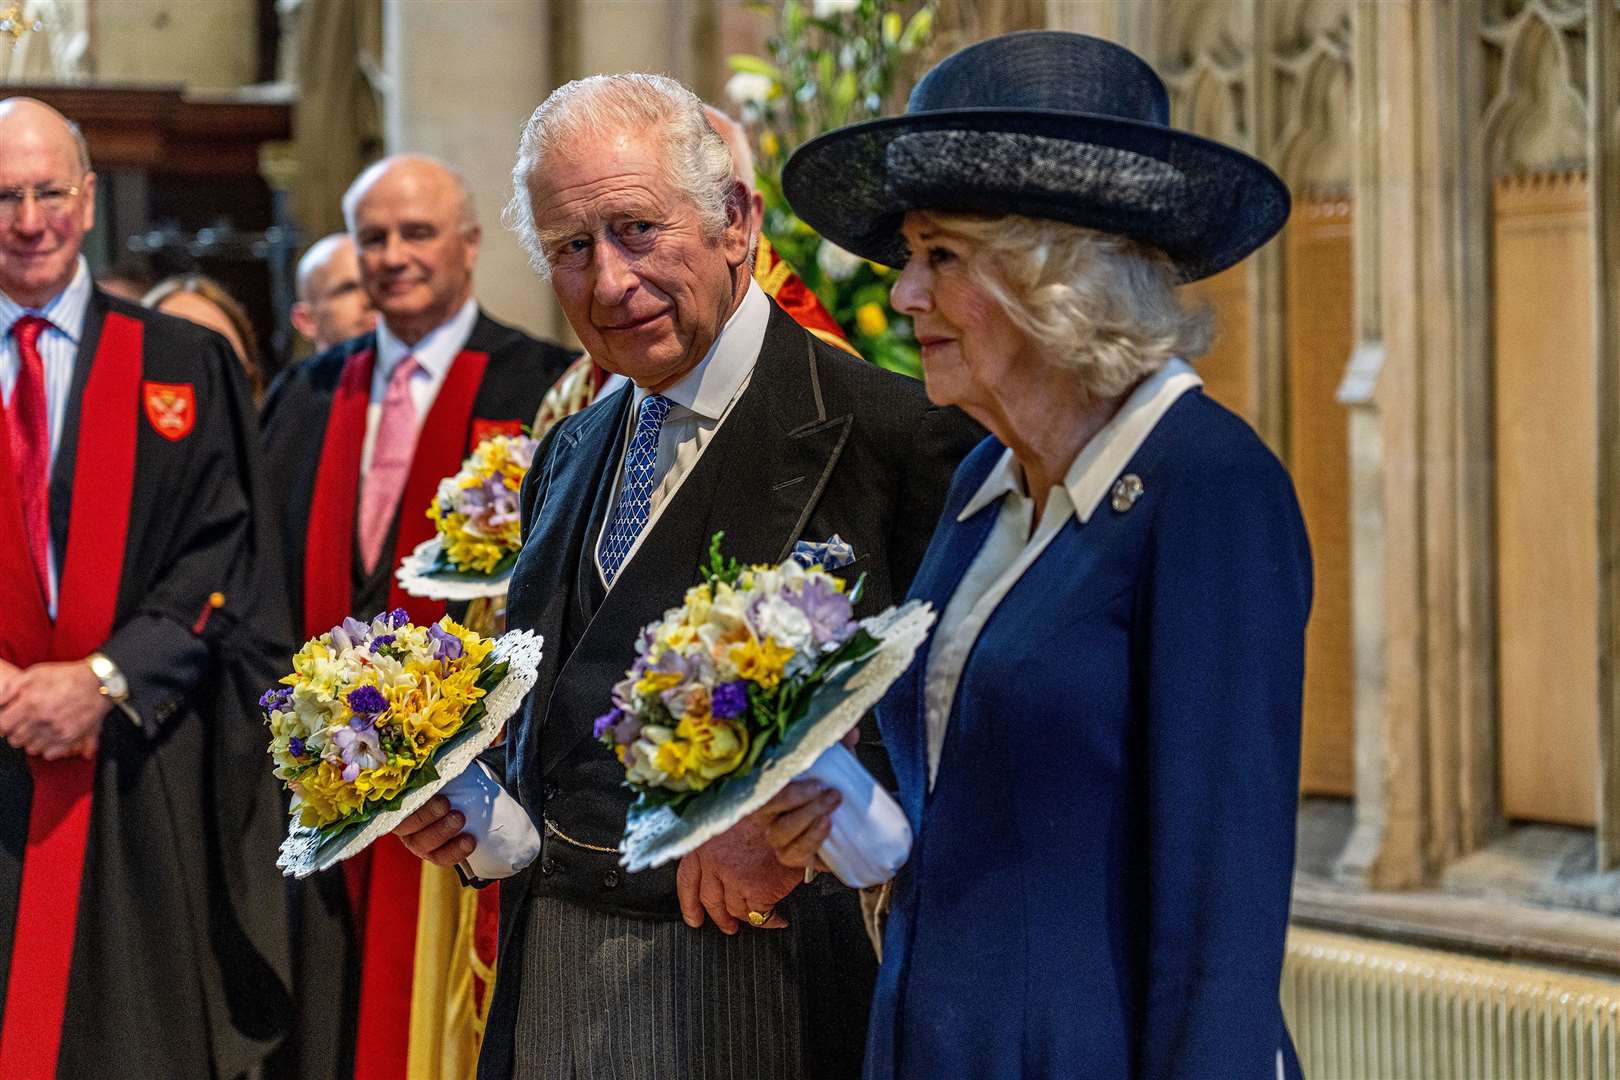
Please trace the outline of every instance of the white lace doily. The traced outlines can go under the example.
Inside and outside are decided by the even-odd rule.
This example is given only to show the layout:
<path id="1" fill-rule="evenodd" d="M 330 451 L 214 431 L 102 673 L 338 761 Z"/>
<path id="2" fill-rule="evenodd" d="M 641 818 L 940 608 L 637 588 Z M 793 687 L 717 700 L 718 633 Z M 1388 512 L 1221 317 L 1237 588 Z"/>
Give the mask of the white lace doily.
<path id="1" fill-rule="evenodd" d="M 483 580 L 471 580 L 430 575 L 430 570 L 437 562 L 441 549 L 440 539 L 436 536 L 419 544 L 412 553 L 404 558 L 394 574 L 404 592 L 412 596 L 451 602 L 467 601 L 504 596 L 509 589 L 511 569 L 499 576 Z"/>
<path id="2" fill-rule="evenodd" d="M 434 763 L 439 778 L 406 794 L 397 809 L 380 813 L 360 828 L 339 837 L 324 837 L 318 829 L 302 826 L 293 818 L 276 864 L 289 876 L 300 878 L 328 868 L 356 854 L 392 830 L 465 769 L 496 739 L 506 721 L 515 714 L 535 683 L 542 652 L 543 638 L 529 630 L 510 631 L 498 639 L 490 655 L 509 664 L 505 677 L 484 697 L 485 713 L 476 727 L 456 734 Z"/>
<path id="3" fill-rule="evenodd" d="M 684 856 L 760 808 L 846 734 L 871 710 L 909 666 L 936 619 L 928 602 L 914 600 L 861 623 L 881 644 L 870 656 L 833 675 L 811 695 L 807 716 L 791 727 L 771 760 L 750 776 L 733 779 L 690 800 L 679 814 L 665 805 L 639 814 L 634 805 L 627 819 L 621 862 L 630 872 L 654 868 Z"/>

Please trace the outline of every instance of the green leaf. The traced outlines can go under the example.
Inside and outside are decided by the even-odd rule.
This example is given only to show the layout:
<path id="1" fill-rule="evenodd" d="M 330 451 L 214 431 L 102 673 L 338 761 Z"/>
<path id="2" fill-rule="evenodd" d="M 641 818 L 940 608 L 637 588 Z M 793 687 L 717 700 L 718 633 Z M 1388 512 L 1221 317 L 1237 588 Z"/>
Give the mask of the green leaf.
<path id="1" fill-rule="evenodd" d="M 926 5 L 912 16 L 900 38 L 899 45 L 902 52 L 911 52 L 926 42 L 932 33 L 933 23 L 933 10 Z"/>
<path id="2" fill-rule="evenodd" d="M 727 62 L 732 72 L 764 75 L 779 84 L 784 83 L 784 77 L 780 69 L 763 59 L 749 54 L 733 54 L 727 57 Z"/>

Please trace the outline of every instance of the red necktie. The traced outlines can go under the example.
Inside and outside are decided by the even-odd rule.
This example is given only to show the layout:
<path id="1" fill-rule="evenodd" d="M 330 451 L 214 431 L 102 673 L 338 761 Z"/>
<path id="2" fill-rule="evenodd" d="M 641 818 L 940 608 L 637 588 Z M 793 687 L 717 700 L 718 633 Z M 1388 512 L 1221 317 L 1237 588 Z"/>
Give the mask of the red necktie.
<path id="1" fill-rule="evenodd" d="M 12 460 L 17 471 L 23 520 L 42 593 L 49 600 L 50 595 L 48 561 L 48 489 L 49 439 L 44 371 L 38 341 L 41 334 L 51 323 L 40 316 L 24 315 L 13 324 L 12 331 L 16 341 L 19 361 L 18 372 L 7 413 Z"/>

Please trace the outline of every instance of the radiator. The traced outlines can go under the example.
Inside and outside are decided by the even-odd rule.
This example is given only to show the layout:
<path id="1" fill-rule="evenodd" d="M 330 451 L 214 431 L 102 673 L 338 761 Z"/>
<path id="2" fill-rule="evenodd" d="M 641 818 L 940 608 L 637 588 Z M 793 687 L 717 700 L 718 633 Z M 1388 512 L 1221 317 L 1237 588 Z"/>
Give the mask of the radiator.
<path id="1" fill-rule="evenodd" d="M 1503 963 L 1295 927 L 1290 932 L 1281 992 L 1284 1009 L 1308 1080 L 1620 1080 L 1620 983 L 1528 965 Z"/>

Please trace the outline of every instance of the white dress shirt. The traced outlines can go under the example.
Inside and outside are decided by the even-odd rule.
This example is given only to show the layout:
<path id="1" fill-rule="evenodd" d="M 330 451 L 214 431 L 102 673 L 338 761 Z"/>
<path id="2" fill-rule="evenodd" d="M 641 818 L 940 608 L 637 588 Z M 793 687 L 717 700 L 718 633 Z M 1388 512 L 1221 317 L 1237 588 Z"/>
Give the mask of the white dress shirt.
<path id="1" fill-rule="evenodd" d="M 650 533 L 662 510 L 691 471 L 727 414 L 746 388 L 762 346 L 772 307 L 758 284 L 751 279 L 744 297 L 703 359 L 678 382 L 661 393 L 673 403 L 661 428 L 648 521 L 623 561 L 627 564 L 633 559 L 643 538 Z M 616 509 L 623 470 L 623 459 L 636 426 L 640 405 L 650 391 L 637 385 L 633 390 L 628 422 L 621 444 L 610 507 Z M 606 514 L 595 547 L 597 570 L 605 586 L 607 581 L 600 562 L 603 537 L 612 524 L 613 510 Z"/>
<path id="2" fill-rule="evenodd" d="M 81 255 L 74 275 L 67 287 L 40 308 L 25 308 L 0 291 L 0 400 L 9 407 L 20 370 L 20 359 L 12 329 L 17 320 L 27 313 L 50 319 L 51 326 L 43 331 L 38 342 L 44 372 L 49 450 L 47 469 L 48 484 L 62 435 L 78 349 L 81 341 L 92 289 L 92 281 L 85 259 Z M 55 619 L 59 581 L 54 550 L 48 550 L 49 614 Z"/>
<path id="3" fill-rule="evenodd" d="M 1112 419 L 1085 444 L 1068 470 L 1063 484 L 1051 487 L 1039 525 L 1033 522 L 1034 502 L 1026 493 L 1023 472 L 1012 451 L 1007 449 L 956 519 L 962 523 L 998 500 L 1002 501 L 995 524 L 948 603 L 935 630 L 925 677 L 924 696 L 930 791 L 935 780 L 957 688 L 976 639 L 1001 601 L 1072 517 L 1084 526 L 1163 415 L 1181 395 L 1202 385 L 1202 380 L 1184 360 L 1174 359 L 1135 389 Z"/>
<path id="4" fill-rule="evenodd" d="M 361 475 L 368 474 L 390 379 L 395 369 L 407 356 L 414 356 L 420 366 L 410 379 L 409 388 L 416 411 L 418 433 L 454 361 L 470 337 L 479 315 L 479 308 L 475 299 L 469 298 L 454 316 L 431 331 L 413 346 L 406 344 L 390 332 L 383 321 L 379 320 L 376 333 L 376 356 L 367 411 L 366 430 L 362 448 Z"/>

